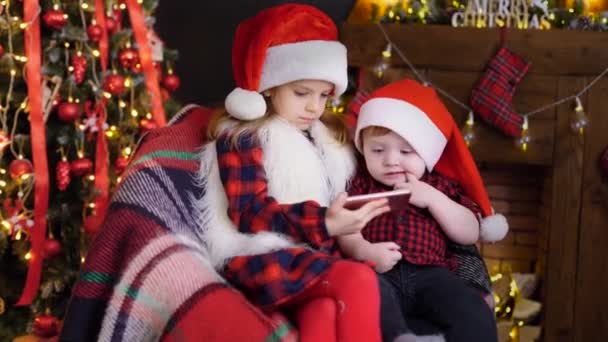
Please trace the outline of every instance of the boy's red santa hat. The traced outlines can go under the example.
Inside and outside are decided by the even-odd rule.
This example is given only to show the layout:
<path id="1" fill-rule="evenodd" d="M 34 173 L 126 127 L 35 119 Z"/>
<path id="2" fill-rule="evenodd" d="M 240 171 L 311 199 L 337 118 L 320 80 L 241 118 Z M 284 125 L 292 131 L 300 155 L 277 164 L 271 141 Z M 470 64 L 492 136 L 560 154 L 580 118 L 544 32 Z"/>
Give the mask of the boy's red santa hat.
<path id="1" fill-rule="evenodd" d="M 458 182 L 463 188 L 466 194 L 480 206 L 483 216 L 480 227 L 480 238 L 484 241 L 497 241 L 502 239 L 508 231 L 508 224 L 504 216 L 493 213 L 488 195 L 474 160 L 452 116 L 432 88 L 422 85 L 412 79 L 404 79 L 387 85 L 373 92 L 367 101 L 362 105 L 359 113 L 355 135 L 355 143 L 358 149 L 362 152 L 360 133 L 365 127 L 378 126 L 387 128 L 404 138 L 415 150 L 424 161 L 429 172 L 433 170 Z"/>
<path id="2" fill-rule="evenodd" d="M 337 41 L 338 35 L 336 26 L 328 16 L 315 7 L 298 4 L 284 4 L 264 10 L 238 25 L 233 45 L 232 58 L 233 73 L 237 87 L 226 97 L 225 106 L 228 113 L 241 120 L 252 120 L 262 117 L 266 112 L 266 102 L 260 93 L 273 87 L 294 81 L 307 79 L 324 80 L 334 84 L 334 95 L 341 95 L 347 88 L 347 54 L 345 46 Z"/>

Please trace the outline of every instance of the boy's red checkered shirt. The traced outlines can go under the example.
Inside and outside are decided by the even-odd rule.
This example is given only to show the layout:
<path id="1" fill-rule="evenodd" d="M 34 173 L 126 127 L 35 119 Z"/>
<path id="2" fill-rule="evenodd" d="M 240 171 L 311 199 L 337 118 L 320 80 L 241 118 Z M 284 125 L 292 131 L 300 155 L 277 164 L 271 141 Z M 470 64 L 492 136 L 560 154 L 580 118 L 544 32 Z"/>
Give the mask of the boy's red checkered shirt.
<path id="1" fill-rule="evenodd" d="M 391 211 L 372 219 L 362 231 L 364 238 L 372 243 L 379 242 L 393 241 L 399 245 L 405 260 L 413 264 L 442 266 L 452 268 L 456 267 L 455 261 L 447 254 L 446 247 L 448 238 L 438 223 L 428 210 L 409 205 L 406 209 Z M 481 213 L 478 205 L 465 195 L 462 189 L 455 181 L 436 173 L 425 173 L 421 180 L 431 185 L 458 203 L 468 208 L 477 216 Z M 361 168 L 351 183 L 348 193 L 352 195 L 366 194 L 391 190 L 393 189 L 374 180 L 365 168 Z"/>

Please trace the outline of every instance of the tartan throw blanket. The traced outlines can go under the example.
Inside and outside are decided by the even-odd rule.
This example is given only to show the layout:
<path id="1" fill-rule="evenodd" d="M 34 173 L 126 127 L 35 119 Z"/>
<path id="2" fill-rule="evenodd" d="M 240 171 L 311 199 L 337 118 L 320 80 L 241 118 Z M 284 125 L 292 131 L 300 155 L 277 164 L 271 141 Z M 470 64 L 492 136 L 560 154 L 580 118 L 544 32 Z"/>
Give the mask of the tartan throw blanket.
<path id="1" fill-rule="evenodd" d="M 148 133 L 142 140 L 112 199 L 109 211 L 102 229 L 91 246 L 72 294 L 60 341 L 174 341 L 188 341 L 195 338 L 175 331 L 183 317 L 193 317 L 186 313 L 204 298 L 220 291 L 231 291 L 242 298 L 241 304 L 250 313 L 257 315 L 256 332 L 249 336 L 258 336 L 255 340 L 278 341 L 294 340 L 296 332 L 282 315 L 267 317 L 247 302 L 241 294 L 227 285 L 209 263 L 202 243 L 195 235 L 197 210 L 195 204 L 202 191 L 196 182 L 196 173 L 199 167 L 197 152 L 205 138 L 206 126 L 211 110 L 192 105 L 184 107 L 167 126 Z M 195 322 L 202 328 L 209 319 L 199 316 Z M 205 340 L 221 341 L 223 337 L 206 335 Z M 237 321 L 234 317 L 222 317 L 217 319 Z M 191 323 L 188 328 L 197 328 Z"/>

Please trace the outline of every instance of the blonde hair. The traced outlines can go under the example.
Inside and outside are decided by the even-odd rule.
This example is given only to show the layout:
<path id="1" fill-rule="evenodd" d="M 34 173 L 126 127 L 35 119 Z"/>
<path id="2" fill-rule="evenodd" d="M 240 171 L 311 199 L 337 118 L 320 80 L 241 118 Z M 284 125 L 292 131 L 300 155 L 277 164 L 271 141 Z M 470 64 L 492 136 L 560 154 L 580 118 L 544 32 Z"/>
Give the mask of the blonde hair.
<path id="1" fill-rule="evenodd" d="M 207 132 L 207 137 L 211 140 L 216 140 L 224 132 L 223 128 L 231 121 L 237 124 L 230 129 L 230 142 L 232 146 L 236 147 L 239 139 L 244 135 L 257 132 L 267 121 L 277 115 L 268 110 L 264 116 L 258 119 L 248 121 L 235 119 L 225 109 L 215 112 L 210 120 Z M 319 119 L 333 134 L 336 141 L 343 145 L 349 143 L 349 131 L 342 117 L 326 109 Z M 266 98 L 267 108 L 271 107 L 270 99 Z"/>
<path id="2" fill-rule="evenodd" d="M 362 129 L 359 136 L 361 149 L 363 149 L 364 143 L 364 137 L 367 136 L 375 137 L 379 136 L 383 136 L 391 132 L 393 132 L 392 130 L 385 127 L 379 126 L 369 126 L 363 129 Z"/>

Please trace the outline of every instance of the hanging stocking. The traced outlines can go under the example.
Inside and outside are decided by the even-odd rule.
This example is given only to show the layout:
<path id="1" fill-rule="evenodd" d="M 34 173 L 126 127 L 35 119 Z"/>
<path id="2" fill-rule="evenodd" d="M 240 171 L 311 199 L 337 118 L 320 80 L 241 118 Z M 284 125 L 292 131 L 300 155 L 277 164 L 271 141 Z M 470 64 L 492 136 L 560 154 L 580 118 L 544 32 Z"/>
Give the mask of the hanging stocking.
<path id="1" fill-rule="evenodd" d="M 517 85 L 529 69 L 530 63 L 506 48 L 501 46 L 496 56 L 493 57 L 487 66 L 485 71 L 481 78 L 472 91 L 470 100 L 470 104 L 473 110 L 487 122 L 500 130 L 505 134 L 514 137 L 519 137 L 521 134 L 521 129 L 523 122 L 523 118 L 515 112 L 512 103 L 512 99 Z"/>

